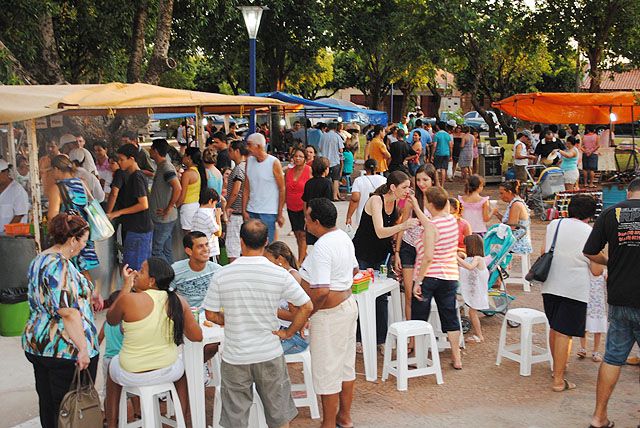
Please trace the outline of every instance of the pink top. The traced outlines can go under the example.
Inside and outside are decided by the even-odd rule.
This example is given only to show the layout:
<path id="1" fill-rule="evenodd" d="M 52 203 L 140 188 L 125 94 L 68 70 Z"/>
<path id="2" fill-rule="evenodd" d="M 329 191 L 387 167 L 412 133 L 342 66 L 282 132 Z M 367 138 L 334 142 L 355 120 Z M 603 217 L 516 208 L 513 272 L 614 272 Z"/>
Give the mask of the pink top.
<path id="1" fill-rule="evenodd" d="M 432 262 L 426 272 L 425 277 L 429 277 L 447 280 L 459 280 L 459 273 L 457 260 L 458 240 L 458 223 L 455 217 L 451 215 L 434 218 L 431 220 L 438 230 L 438 238 L 435 244 L 433 258 Z M 424 257 L 424 247 L 423 240 L 416 240 L 416 262 L 414 266 L 414 276 L 417 276 Z"/>
<path id="2" fill-rule="evenodd" d="M 489 197 L 482 197 L 481 201 L 477 202 L 465 202 L 460 194 L 457 199 L 461 202 L 463 208 L 462 217 L 465 220 L 471 225 L 471 229 L 473 233 L 484 233 L 488 230 L 484 221 L 483 214 L 484 205 L 489 199 Z"/>
<path id="3" fill-rule="evenodd" d="M 303 211 L 304 207 L 302 199 L 302 196 L 306 182 L 311 178 L 311 167 L 305 165 L 297 180 L 295 178 L 295 172 L 293 168 L 289 169 L 285 177 L 286 198 L 285 199 L 288 210 L 296 212 Z"/>
<path id="4" fill-rule="evenodd" d="M 582 141 L 582 148 L 584 152 L 588 155 L 592 154 L 595 150 L 597 146 L 598 142 L 598 135 L 594 133 L 589 133 L 591 134 L 585 134 Z"/>

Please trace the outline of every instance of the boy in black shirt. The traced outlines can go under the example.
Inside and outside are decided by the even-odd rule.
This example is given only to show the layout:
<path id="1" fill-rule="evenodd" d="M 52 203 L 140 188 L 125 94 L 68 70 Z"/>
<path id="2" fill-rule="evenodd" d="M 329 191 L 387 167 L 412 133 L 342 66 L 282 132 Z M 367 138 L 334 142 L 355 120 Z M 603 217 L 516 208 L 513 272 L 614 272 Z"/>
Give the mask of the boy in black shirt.
<path id="1" fill-rule="evenodd" d="M 119 167 L 128 175 L 117 197 L 121 208 L 108 214 L 110 219 L 120 218 L 124 238 L 123 247 L 123 264 L 128 265 L 131 269 L 139 270 L 143 262 L 151 256 L 153 227 L 149 209 L 147 180 L 137 164 L 136 157 L 138 150 L 133 144 L 126 144 L 117 150 Z"/>

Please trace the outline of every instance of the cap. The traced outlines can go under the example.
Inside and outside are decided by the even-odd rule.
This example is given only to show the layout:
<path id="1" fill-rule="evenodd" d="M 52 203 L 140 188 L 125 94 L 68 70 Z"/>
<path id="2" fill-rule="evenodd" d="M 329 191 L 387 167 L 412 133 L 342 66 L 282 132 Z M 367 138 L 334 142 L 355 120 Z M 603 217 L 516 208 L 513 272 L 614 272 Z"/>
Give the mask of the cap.
<path id="1" fill-rule="evenodd" d="M 85 159 L 85 154 L 83 149 L 81 148 L 75 148 L 69 153 L 69 157 L 71 161 L 76 161 L 80 163 L 83 163 Z"/>
<path id="2" fill-rule="evenodd" d="M 447 125 L 454 127 L 457 126 L 457 122 L 453 119 L 449 119 L 447 122 Z"/>
<path id="3" fill-rule="evenodd" d="M 532 131 L 526 130 L 524 130 L 523 133 L 523 135 L 527 137 L 529 140 L 533 140 L 533 136 L 531 132 Z"/>
<path id="4" fill-rule="evenodd" d="M 74 143 L 76 142 L 76 138 L 74 135 L 70 134 L 67 133 L 67 134 L 62 135 L 59 140 L 59 146 L 62 147 L 66 144 L 69 143 L 73 142 Z"/>
<path id="5" fill-rule="evenodd" d="M 7 169 L 11 168 L 11 166 L 6 160 L 2 159 L 0 159 L 0 172 L 3 171 L 7 170 Z"/>

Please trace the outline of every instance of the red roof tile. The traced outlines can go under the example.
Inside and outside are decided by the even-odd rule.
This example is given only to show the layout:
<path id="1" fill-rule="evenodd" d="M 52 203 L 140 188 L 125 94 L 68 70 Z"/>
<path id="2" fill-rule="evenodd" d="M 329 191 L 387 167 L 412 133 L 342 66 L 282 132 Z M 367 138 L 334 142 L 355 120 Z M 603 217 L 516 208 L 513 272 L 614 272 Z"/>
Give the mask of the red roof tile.
<path id="1" fill-rule="evenodd" d="M 601 84 L 601 90 L 610 91 L 623 91 L 640 90 L 640 69 L 634 69 L 622 73 L 604 72 Z M 588 75 L 581 85 L 581 89 L 588 89 L 590 85 L 591 79 Z"/>

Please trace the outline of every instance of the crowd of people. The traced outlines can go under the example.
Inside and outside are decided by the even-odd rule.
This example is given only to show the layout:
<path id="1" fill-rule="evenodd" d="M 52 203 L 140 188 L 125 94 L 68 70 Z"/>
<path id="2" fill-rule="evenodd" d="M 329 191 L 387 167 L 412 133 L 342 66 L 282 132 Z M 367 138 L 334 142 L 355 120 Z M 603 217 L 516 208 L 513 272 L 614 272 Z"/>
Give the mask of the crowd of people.
<path id="1" fill-rule="evenodd" d="M 219 132 L 211 133 L 203 150 L 190 144 L 189 128 L 178 129 L 180 162 L 176 165 L 170 155 L 173 149 L 165 139 L 155 139 L 147 152 L 134 135 L 127 134 L 113 155 L 103 143 L 95 143 L 91 154 L 80 135 L 61 146 L 59 141 L 49 141 L 40 163 L 42 184 L 48 199 L 48 231 L 52 246 L 34 259 L 29 270 L 30 317 L 22 340 L 26 356 L 34 367 L 42 427 L 55 427 L 60 403 L 70 384 L 76 364 L 96 376 L 100 339 L 107 342 L 102 366 L 107 375 L 105 413 L 108 426 L 117 427 L 119 398 L 122 387 L 174 381 L 185 416 L 189 414 L 187 387 L 179 347 L 185 340 L 202 341 L 202 331 L 191 312 L 203 309 L 207 320 L 224 327 L 224 345 L 221 352 L 221 426 L 247 426 L 254 383 L 262 400 L 268 426 L 286 426 L 297 414 L 283 355 L 310 350 L 314 387 L 322 402 L 322 427 L 351 427 L 356 358 L 360 337 L 357 306 L 350 287 L 359 270 L 388 268 L 405 289 L 405 319 L 428 320 L 435 299 L 442 328 L 451 343 L 460 343 L 458 293 L 469 308 L 474 342 L 484 342 L 479 313 L 488 308 L 489 275 L 482 239 L 492 218 L 520 232 L 512 253 L 532 254 L 529 209 L 521 196 L 520 180 L 507 180 L 499 185 L 499 197 L 506 207 L 503 213 L 484 193 L 484 179 L 477 174 L 479 134 L 455 123 L 430 124 L 404 118 L 400 123 L 373 127 L 365 137 L 363 174 L 351 180 L 360 143 L 360 129 L 335 122 L 308 129 L 296 122 L 290 134 L 290 163 L 286 168 L 268 149 L 268 129 L 247 136 L 245 140 Z M 608 426 L 607 402 L 640 328 L 640 297 L 631 284 L 635 269 L 640 178 L 629 185 L 629 200 L 603 213 L 591 228 L 596 202 L 589 196 L 572 197 L 568 218 L 550 222 L 541 252 L 546 252 L 557 234 L 556 255 L 541 294 L 550 326 L 554 369 L 551 389 L 560 392 L 577 387 L 564 376 L 572 338 L 595 334 L 591 359 L 602 363 L 598 380 L 598 402 L 591 426 Z M 567 185 L 578 183 L 577 162 L 581 161 L 586 184 L 592 183 L 591 168 L 597 169 L 598 142 L 593 143 L 589 129 L 582 143 L 574 130 L 564 141 L 550 129 L 519 133 L 514 148 L 515 177 L 522 178 L 523 168 L 532 161 L 562 165 Z M 92 282 L 91 270 L 99 265 L 83 208 L 94 198 L 104 202 L 106 214 L 121 229 L 123 287 L 105 301 Z M 376 341 L 382 347 L 387 336 L 387 295 L 376 298 Z M 351 195 L 344 223 L 349 234 L 339 228 L 337 207 L 343 183 L 349 183 Z M 0 160 L 0 185 L 21 196 L 20 185 L 9 176 L 7 163 Z M 285 209 L 298 248 L 291 249 L 277 237 L 285 222 Z M 445 188 L 460 168 L 465 194 L 452 196 Z M 15 202 L 10 219 L 5 212 L 0 219 L 12 222 L 28 213 L 22 204 Z M 175 261 L 172 246 L 175 232 L 181 234 L 185 254 Z M 457 370 L 464 368 L 460 348 L 452 345 L 450 365 Z M 108 308 L 106 325 L 98 329 L 94 313 Z M 219 351 L 217 345 L 207 345 L 203 356 L 207 362 Z M 600 334 L 608 332 L 604 355 L 599 351 Z M 583 340 L 577 356 L 585 358 L 587 345 Z M 221 267 L 223 248 L 230 263 Z M 567 274 L 577 280 L 567 286 Z M 609 258 L 601 252 L 608 243 Z"/>

